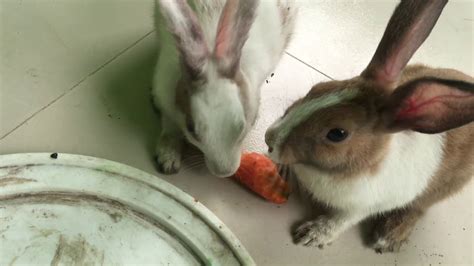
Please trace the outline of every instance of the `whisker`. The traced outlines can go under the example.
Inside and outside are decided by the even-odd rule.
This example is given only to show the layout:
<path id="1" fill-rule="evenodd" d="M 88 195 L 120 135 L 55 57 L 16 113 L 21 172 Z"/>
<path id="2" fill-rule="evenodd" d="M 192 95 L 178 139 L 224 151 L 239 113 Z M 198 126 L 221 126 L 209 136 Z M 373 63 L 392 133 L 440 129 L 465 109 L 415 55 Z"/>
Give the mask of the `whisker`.
<path id="1" fill-rule="evenodd" d="M 183 160 L 183 172 L 189 172 L 198 168 L 204 165 L 204 160 Z"/>
<path id="2" fill-rule="evenodd" d="M 285 181 L 288 181 L 291 176 L 292 171 L 291 170 L 290 166 L 288 165 L 282 165 L 282 170 L 281 168 L 280 174 Z"/>
<path id="3" fill-rule="evenodd" d="M 277 164 L 277 170 L 280 174 L 281 171 L 284 167 L 285 166 L 281 164 Z"/>
<path id="4" fill-rule="evenodd" d="M 204 161 L 204 157 L 199 155 L 194 155 L 196 156 L 188 156 L 183 159 L 183 161 L 192 161 L 196 160 L 200 161 Z"/>
<path id="5" fill-rule="evenodd" d="M 188 169 L 193 169 L 200 166 L 204 165 L 204 163 L 202 162 L 189 162 L 191 163 L 187 163 L 183 166 Z"/>

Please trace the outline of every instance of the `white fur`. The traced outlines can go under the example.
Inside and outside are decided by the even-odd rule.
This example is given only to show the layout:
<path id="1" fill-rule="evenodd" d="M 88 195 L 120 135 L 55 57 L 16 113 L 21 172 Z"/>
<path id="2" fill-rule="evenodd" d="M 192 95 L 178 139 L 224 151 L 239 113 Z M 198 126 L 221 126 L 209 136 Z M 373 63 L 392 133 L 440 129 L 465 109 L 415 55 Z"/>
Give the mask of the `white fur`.
<path id="1" fill-rule="evenodd" d="M 198 143 L 188 136 L 185 136 L 204 152 L 209 167 L 213 165 L 219 168 L 227 170 L 227 175 L 236 170 L 240 159 L 240 149 L 241 141 L 234 141 L 244 137 L 255 121 L 259 107 L 260 87 L 264 80 L 277 64 L 281 57 L 284 48 L 286 31 L 281 27 L 281 16 L 276 1 L 261 1 L 256 12 L 256 17 L 249 33 L 249 37 L 243 48 L 240 63 L 240 69 L 247 87 L 247 91 L 241 94 L 236 84 L 220 76 L 216 71 L 216 61 L 208 60 L 204 69 L 209 84 L 201 92 L 194 94 L 191 100 L 194 105 L 193 115 L 196 113 L 195 124 L 206 128 L 204 139 Z M 153 90 L 154 100 L 161 113 L 173 121 L 176 127 L 181 128 L 185 133 L 185 117 L 175 104 L 175 88 L 182 74 L 179 61 L 179 55 L 173 39 L 166 27 L 157 23 L 160 45 L 160 50 L 156 69 L 153 80 Z M 211 53 L 214 46 L 219 19 L 225 0 L 206 1 L 202 0 L 193 0 L 195 9 Z M 245 123 L 242 136 L 234 136 L 225 130 L 234 130 L 240 125 L 241 120 Z M 179 22 L 181 17 L 177 14 L 174 19 Z"/>
<path id="2" fill-rule="evenodd" d="M 426 189 L 431 179 L 442 163 L 444 142 L 444 134 L 430 135 L 407 131 L 394 134 L 391 140 L 388 152 L 381 165 L 379 170 L 374 174 L 342 180 L 338 180 L 310 166 L 299 164 L 294 166 L 294 170 L 301 184 L 317 199 L 335 208 L 337 213 L 330 218 L 342 225 L 340 228 L 336 228 L 330 232 L 333 239 L 346 228 L 369 216 L 405 206 L 411 202 Z M 314 232 L 322 228 L 313 228 Z"/>
<path id="3" fill-rule="evenodd" d="M 299 180 L 308 191 L 317 199 L 335 208 L 338 213 L 345 213 L 345 218 L 350 224 L 354 224 L 369 216 L 405 206 L 412 201 L 426 189 L 430 180 L 438 169 L 443 158 L 444 134 L 429 135 L 412 132 L 403 132 L 394 135 L 391 141 L 388 154 L 384 159 L 378 172 L 373 175 L 363 176 L 345 180 L 337 180 L 326 174 L 322 173 L 311 167 L 303 165 L 295 165 L 294 169 Z M 340 232 L 343 230 L 334 230 Z"/>
<path id="4" fill-rule="evenodd" d="M 191 111 L 195 120 L 200 122 L 196 122 L 196 126 L 198 131 L 207 133 L 202 136 L 199 142 L 188 136 L 188 140 L 202 151 L 206 156 L 205 160 L 208 167 L 216 175 L 228 176 L 234 173 L 240 164 L 240 158 L 241 152 L 239 143 L 233 141 L 239 139 L 243 140 L 243 135 L 251 127 L 250 123 L 246 123 L 244 111 L 244 107 L 239 100 L 239 89 L 227 79 L 223 79 L 218 77 L 213 77 L 215 81 L 204 89 L 196 93 L 191 99 Z M 218 173 L 213 169 L 229 169 L 227 173 Z M 217 69 L 211 71 L 207 69 L 208 74 L 218 76 Z M 215 66 L 207 65 L 208 69 Z"/>
<path id="5" fill-rule="evenodd" d="M 318 171 L 310 166 L 302 165 L 295 165 L 294 169 L 301 183 L 312 193 L 314 197 L 338 209 L 350 212 L 360 212 L 369 215 L 382 212 L 406 205 L 425 190 L 430 180 L 440 166 L 444 152 L 444 134 L 430 135 L 407 131 L 394 134 L 390 143 L 388 152 L 379 169 L 375 174 L 341 180 L 336 180 L 329 175 Z"/>
<path id="6" fill-rule="evenodd" d="M 303 244 L 306 246 L 317 246 L 321 248 L 333 242 L 338 236 L 338 235 L 351 226 L 358 222 L 363 218 L 360 214 L 350 213 L 340 211 L 328 216 L 320 216 L 314 220 L 307 221 L 298 227 L 295 234 L 296 236 L 296 242 Z"/>

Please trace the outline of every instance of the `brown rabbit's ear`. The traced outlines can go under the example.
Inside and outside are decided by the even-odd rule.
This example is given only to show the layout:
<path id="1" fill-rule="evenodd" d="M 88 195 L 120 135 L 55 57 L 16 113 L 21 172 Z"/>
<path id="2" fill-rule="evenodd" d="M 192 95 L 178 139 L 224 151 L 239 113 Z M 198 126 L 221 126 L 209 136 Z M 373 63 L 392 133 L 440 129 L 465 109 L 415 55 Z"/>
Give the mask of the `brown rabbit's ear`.
<path id="1" fill-rule="evenodd" d="M 402 71 L 415 52 L 428 36 L 436 23 L 444 7 L 448 1 L 446 0 L 402 0 L 395 10 L 388 24 L 384 34 L 372 59 L 367 68 L 362 72 L 361 76 L 373 80 L 382 87 L 387 88 L 391 88 L 393 84 L 397 82 Z"/>
<path id="2" fill-rule="evenodd" d="M 389 98 L 387 103 L 383 110 L 383 114 L 386 119 L 387 125 L 389 129 L 396 130 L 410 129 L 422 133 L 438 133 L 452 129 L 469 123 L 474 121 L 474 84 L 469 82 L 426 77 L 412 81 L 402 86 L 397 88 Z"/>
<path id="3" fill-rule="evenodd" d="M 219 69 L 224 75 L 232 77 L 234 76 L 238 68 L 241 55 L 242 49 L 248 37 L 251 26 L 255 18 L 257 6 L 258 6 L 259 2 L 258 0 L 228 0 L 224 7 L 219 21 L 214 52 L 214 56 L 218 61 Z"/>
<path id="4" fill-rule="evenodd" d="M 203 31 L 195 14 L 185 0 L 158 0 L 162 16 L 163 16 L 167 25 L 176 41 L 177 48 L 180 52 L 183 62 L 190 72 L 191 76 L 196 76 L 202 72 L 202 68 L 209 54 L 209 52 Z"/>

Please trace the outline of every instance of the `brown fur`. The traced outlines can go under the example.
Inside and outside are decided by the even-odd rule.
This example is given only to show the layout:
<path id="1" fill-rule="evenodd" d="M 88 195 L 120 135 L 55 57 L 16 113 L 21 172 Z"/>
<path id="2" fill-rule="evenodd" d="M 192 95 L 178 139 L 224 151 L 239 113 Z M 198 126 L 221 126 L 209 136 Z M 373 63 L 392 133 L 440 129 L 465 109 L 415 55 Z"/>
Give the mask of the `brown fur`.
<path id="1" fill-rule="evenodd" d="M 448 0 L 429 0 L 425 1 L 413 0 L 402 0 L 401 4 L 397 7 L 388 24 L 384 34 L 378 46 L 374 56 L 366 69 L 362 74 L 362 76 L 372 80 L 383 87 L 391 89 L 398 81 L 399 75 L 417 49 L 429 35 Z"/>
<path id="2" fill-rule="evenodd" d="M 308 164 L 337 178 L 356 178 L 366 173 L 374 173 L 386 153 L 391 136 L 397 130 L 410 129 L 422 132 L 417 125 L 403 120 L 411 115 L 393 117 L 394 108 L 401 107 L 391 103 L 402 104 L 408 103 L 411 112 L 417 113 L 418 104 L 441 103 L 444 113 L 431 111 L 427 118 L 423 117 L 419 120 L 442 117 L 441 122 L 431 122 L 430 133 L 438 133 L 448 130 L 441 125 L 449 119 L 457 120 L 459 116 L 463 116 L 460 122 L 451 128 L 446 134 L 442 164 L 430 181 L 426 190 L 406 206 L 386 213 L 380 220 L 375 231 L 375 236 L 386 241 L 379 247 L 380 251 L 396 251 L 406 241 L 416 222 L 427 208 L 460 190 L 472 177 L 474 170 L 474 122 L 474 111 L 465 113 L 461 107 L 471 108 L 474 104 L 469 93 L 474 95 L 473 78 L 458 71 L 447 69 L 434 69 L 420 65 L 404 66 L 430 33 L 447 1 L 443 0 L 420 1 L 416 0 L 403 0 L 392 16 L 375 54 L 368 66 L 359 77 L 344 81 L 333 81 L 318 84 L 302 99 L 288 109 L 286 114 L 307 101 L 317 99 L 326 94 L 349 89 L 358 91 L 357 97 L 314 112 L 307 120 L 294 127 L 280 148 L 280 158 L 291 159 L 290 163 L 299 163 Z M 407 86 L 412 82 L 428 87 L 433 84 L 455 91 L 463 91 L 469 99 L 450 94 L 416 94 L 414 98 L 409 98 L 420 88 Z M 339 143 L 329 142 L 325 137 L 330 128 L 344 128 L 350 133 L 348 138 Z M 449 101 L 462 103 L 455 106 L 445 104 Z M 422 79 L 429 79 L 429 85 Z M 269 137 L 276 133 L 268 132 Z M 440 97 L 430 98 L 434 95 Z"/>
<path id="3" fill-rule="evenodd" d="M 408 238 L 413 230 L 416 223 L 423 214 L 422 209 L 409 208 L 403 209 L 395 210 L 385 214 L 379 218 L 376 224 L 374 232 L 374 240 L 383 239 L 388 243 L 383 246 L 376 246 L 375 248 L 378 253 L 391 252 L 397 252 L 404 243 L 408 241 Z"/>
<path id="4" fill-rule="evenodd" d="M 445 153 L 441 167 L 431 180 L 427 189 L 408 206 L 406 208 L 393 211 L 382 216 L 377 223 L 374 233 L 374 239 L 383 239 L 389 242 L 387 247 L 379 250 L 377 252 L 398 251 L 401 245 L 406 242 L 412 230 L 419 218 L 423 215 L 424 211 L 436 203 L 459 192 L 472 178 L 474 171 L 474 123 L 448 132 L 446 136 L 445 147 L 444 146 Z"/>
<path id="5" fill-rule="evenodd" d="M 305 101 L 318 98 L 326 94 L 341 90 L 352 88 L 359 88 L 360 92 L 355 98 L 315 113 L 306 121 L 297 126 L 292 132 L 282 146 L 282 159 L 288 159 L 293 163 L 303 163 L 311 165 L 328 172 L 337 179 L 356 178 L 363 175 L 374 173 L 377 169 L 387 150 L 391 135 L 385 128 L 387 122 L 380 118 L 380 109 L 387 101 L 389 95 L 382 93 L 369 81 L 360 78 L 356 78 L 351 80 L 326 82 L 314 86 L 304 99 L 299 100 L 298 103 L 289 108 L 289 112 Z M 388 244 L 383 247 L 376 247 L 377 252 L 398 251 L 402 244 L 406 242 L 417 221 L 430 206 L 456 193 L 471 180 L 474 170 L 474 123 L 446 132 L 443 163 L 428 185 L 428 189 L 403 209 L 391 211 L 380 218 L 374 231 L 376 239 L 383 238 Z M 458 71 L 446 69 L 434 69 L 419 65 L 406 67 L 399 82 L 404 84 L 416 79 L 428 76 L 472 82 L 472 78 Z M 357 129 L 357 133 L 342 143 L 328 144 L 323 141 L 327 130 L 339 126 L 351 130 Z M 359 126 L 350 125 L 354 122 Z"/>
<path id="6" fill-rule="evenodd" d="M 388 145 L 392 135 L 386 128 L 387 124 L 385 120 L 380 118 L 382 108 L 391 96 L 382 93 L 368 81 L 358 78 L 346 81 L 336 81 L 320 84 L 313 87 L 306 97 L 289 109 L 293 109 L 303 102 L 314 99 L 335 91 L 356 88 L 360 89 L 359 95 L 353 99 L 317 112 L 308 119 L 293 129 L 281 149 L 281 160 L 287 160 L 291 163 L 302 163 L 315 166 L 318 170 L 328 172 L 336 179 L 357 178 L 361 176 L 371 176 L 378 168 L 387 151 Z M 390 211 L 379 218 L 373 233 L 376 240 L 383 239 L 383 244 L 376 243 L 374 247 L 377 252 L 391 252 L 398 251 L 403 244 L 407 241 L 414 227 L 425 211 L 434 204 L 454 194 L 463 188 L 472 178 L 474 171 L 474 122 L 470 124 L 448 131 L 445 138 L 443 162 L 440 168 L 430 181 L 426 190 L 409 204 L 400 209 Z M 433 69 L 417 65 L 407 67 L 400 80 L 402 84 L 426 76 L 434 76 L 446 79 L 456 79 L 472 83 L 472 78 L 460 72 L 452 70 Z M 324 142 L 325 135 L 328 130 L 335 127 L 341 127 L 355 132 L 351 137 L 340 143 L 332 143 Z"/>
<path id="7" fill-rule="evenodd" d="M 296 127 L 291 133 L 283 144 L 281 150 L 281 157 L 285 163 L 302 163 L 313 165 L 338 177 L 345 178 L 352 178 L 377 170 L 387 148 L 390 136 L 382 134 L 374 134 L 373 131 L 378 128 L 379 118 L 377 111 L 377 104 L 384 99 L 384 95 L 380 95 L 378 90 L 364 90 L 369 84 L 360 78 L 350 80 L 326 82 L 314 86 L 305 98 L 298 102 L 308 101 L 339 90 L 354 89 L 359 88 L 359 95 L 349 101 L 338 104 L 316 113 L 307 120 Z M 333 128 L 343 128 L 354 134 L 341 143 L 333 143 L 325 139 L 327 132 Z M 297 104 L 289 109 L 295 108 Z"/>
<path id="8" fill-rule="evenodd" d="M 423 209 L 429 207 L 435 203 L 457 192 L 472 178 L 474 171 L 474 123 L 470 123 L 472 124 L 447 132 L 444 149 L 445 153 L 441 167 L 430 182 L 428 189 L 413 202 L 414 207 Z"/>
<path id="9" fill-rule="evenodd" d="M 350 80 L 325 82 L 314 86 L 308 94 L 290 107 L 286 113 L 297 107 L 304 102 L 316 99 L 324 95 L 342 90 L 359 88 L 359 95 L 351 100 L 315 113 L 308 119 L 293 129 L 291 133 L 281 147 L 281 157 L 284 163 L 303 163 L 312 165 L 337 175 L 356 177 L 373 170 L 377 168 L 388 145 L 390 137 L 386 129 L 386 122 L 380 116 L 380 109 L 387 101 L 389 97 L 388 92 L 381 91 L 370 82 L 362 78 L 355 78 Z M 446 79 L 456 79 L 469 82 L 473 79 L 458 71 L 446 69 L 434 69 L 419 65 L 414 65 L 406 68 L 401 77 L 400 85 L 425 76 L 434 76 Z M 350 131 L 357 131 L 355 135 L 340 143 L 332 143 L 325 140 L 326 133 L 332 128 L 343 127 Z M 464 132 L 460 129 L 448 132 L 448 140 L 458 132 Z"/>

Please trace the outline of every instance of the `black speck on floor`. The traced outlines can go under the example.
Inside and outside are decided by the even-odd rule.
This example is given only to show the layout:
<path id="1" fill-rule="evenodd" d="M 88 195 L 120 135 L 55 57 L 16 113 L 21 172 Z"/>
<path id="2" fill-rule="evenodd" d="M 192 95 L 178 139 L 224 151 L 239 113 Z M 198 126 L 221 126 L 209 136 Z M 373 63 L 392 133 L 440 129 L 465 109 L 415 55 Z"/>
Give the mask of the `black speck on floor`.
<path id="1" fill-rule="evenodd" d="M 271 77 L 275 76 L 274 75 L 274 73 L 271 73 Z"/>
<path id="2" fill-rule="evenodd" d="M 462 230 L 465 231 L 467 229 L 463 227 Z"/>
<path id="3" fill-rule="evenodd" d="M 52 153 L 50 156 L 50 158 L 55 159 L 59 158 L 58 157 L 58 153 Z"/>
<path id="4" fill-rule="evenodd" d="M 266 81 L 267 85 L 269 82 L 267 79 Z"/>

